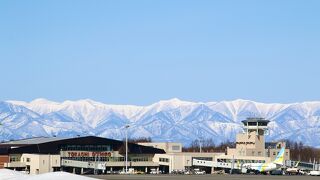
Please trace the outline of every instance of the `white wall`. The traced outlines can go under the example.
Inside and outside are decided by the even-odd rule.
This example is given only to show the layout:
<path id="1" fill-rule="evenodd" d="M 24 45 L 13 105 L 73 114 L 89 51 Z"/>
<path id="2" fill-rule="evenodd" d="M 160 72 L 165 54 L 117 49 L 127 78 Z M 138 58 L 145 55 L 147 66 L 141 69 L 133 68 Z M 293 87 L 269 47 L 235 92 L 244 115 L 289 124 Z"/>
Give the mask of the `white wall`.
<path id="1" fill-rule="evenodd" d="M 60 155 L 49 155 L 31 154 L 23 154 L 21 158 L 21 161 L 26 163 L 27 167 L 29 164 L 30 168 L 30 174 L 35 175 L 33 174 L 38 174 L 42 173 L 51 172 L 53 171 L 53 167 L 60 167 Z M 29 163 L 28 161 L 29 158 Z"/>

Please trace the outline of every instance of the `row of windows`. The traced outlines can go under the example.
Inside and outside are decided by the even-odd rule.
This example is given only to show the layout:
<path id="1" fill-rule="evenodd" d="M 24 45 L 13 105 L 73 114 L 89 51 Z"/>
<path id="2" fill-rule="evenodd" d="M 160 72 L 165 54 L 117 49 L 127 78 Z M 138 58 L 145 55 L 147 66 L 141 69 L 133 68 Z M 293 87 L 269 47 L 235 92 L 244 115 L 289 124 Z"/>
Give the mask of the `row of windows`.
<path id="1" fill-rule="evenodd" d="M 16 162 L 20 161 L 20 157 L 16 156 L 10 156 L 10 162 Z"/>
<path id="2" fill-rule="evenodd" d="M 254 152 L 256 151 L 252 151 L 251 154 L 253 156 L 257 155 L 258 156 L 262 156 L 262 152 L 260 151 L 256 153 Z M 244 151 L 238 151 L 238 154 L 241 156 L 246 156 L 246 152 Z"/>
<path id="3" fill-rule="evenodd" d="M 237 163 L 265 163 L 265 160 L 248 160 L 234 159 L 234 162 Z M 218 159 L 218 162 L 231 163 L 232 163 L 232 159 Z"/>
<path id="4" fill-rule="evenodd" d="M 111 149 L 110 145 L 64 145 L 66 146 L 62 146 L 61 149 L 63 151 L 111 151 Z"/>
<path id="5" fill-rule="evenodd" d="M 202 160 L 209 161 L 213 161 L 213 158 L 211 157 L 195 157 L 192 159 Z"/>
<path id="6" fill-rule="evenodd" d="M 125 161 L 125 157 L 63 157 L 62 159 L 68 160 L 83 161 L 89 162 L 89 161 L 93 162 L 94 161 L 111 162 L 123 162 Z M 129 156 L 128 161 L 137 162 L 143 162 L 152 161 L 152 158 L 150 157 L 130 157 Z"/>
<path id="7" fill-rule="evenodd" d="M 64 157 L 63 159 L 73 160 L 80 161 L 87 161 L 85 162 L 94 161 L 101 161 L 105 162 L 112 161 L 112 162 L 125 161 L 125 158 L 123 157 L 114 158 L 106 157 Z"/>
<path id="8" fill-rule="evenodd" d="M 257 122 L 248 122 L 248 124 L 247 122 L 248 126 L 257 126 Z M 267 126 L 268 123 L 264 122 L 258 122 L 258 126 Z"/>
<path id="9" fill-rule="evenodd" d="M 180 151 L 181 147 L 177 145 L 173 145 L 172 148 L 173 151 Z"/>
<path id="10" fill-rule="evenodd" d="M 145 162 L 152 161 L 152 158 L 150 157 L 129 157 L 129 160 L 133 162 Z"/>
<path id="11" fill-rule="evenodd" d="M 238 154 L 241 156 L 245 156 L 245 154 L 246 156 L 245 151 L 238 151 Z M 262 156 L 263 155 L 262 152 L 258 151 L 260 152 L 257 152 L 257 157 L 258 156 Z M 253 156 L 255 156 L 256 155 L 255 151 L 252 151 L 251 154 Z M 279 152 L 275 152 L 274 150 L 273 154 L 274 156 L 279 154 Z M 286 152 L 285 155 L 288 156 L 288 152 Z"/>
<path id="12" fill-rule="evenodd" d="M 169 162 L 169 159 L 167 158 L 159 158 L 159 162 Z"/>

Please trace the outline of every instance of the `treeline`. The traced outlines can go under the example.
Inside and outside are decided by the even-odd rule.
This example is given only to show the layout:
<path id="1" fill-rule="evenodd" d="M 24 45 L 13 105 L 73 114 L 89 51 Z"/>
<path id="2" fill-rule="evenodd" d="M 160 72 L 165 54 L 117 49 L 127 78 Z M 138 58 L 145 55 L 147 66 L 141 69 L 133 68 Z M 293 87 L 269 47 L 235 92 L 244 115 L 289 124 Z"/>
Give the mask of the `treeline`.
<path id="1" fill-rule="evenodd" d="M 227 148 L 227 147 L 234 148 L 235 148 L 235 143 L 228 140 L 226 142 L 222 142 L 222 143 L 216 145 L 214 142 L 214 140 L 210 138 L 211 139 L 196 140 L 192 141 L 190 145 L 186 147 L 183 147 L 182 151 L 185 152 L 199 152 L 200 150 L 200 141 L 201 143 L 201 148 L 202 152 L 226 152 Z"/>
<path id="2" fill-rule="evenodd" d="M 314 160 L 318 162 L 320 161 L 320 149 L 308 146 L 306 146 L 301 142 L 294 142 L 289 140 L 285 140 L 287 148 L 291 149 L 290 150 L 290 156 L 291 160 L 294 160 L 308 162 L 313 162 Z"/>
<path id="3" fill-rule="evenodd" d="M 130 143 L 141 143 L 148 142 L 152 142 L 152 138 L 148 137 L 139 137 L 137 138 L 129 138 L 128 141 Z"/>

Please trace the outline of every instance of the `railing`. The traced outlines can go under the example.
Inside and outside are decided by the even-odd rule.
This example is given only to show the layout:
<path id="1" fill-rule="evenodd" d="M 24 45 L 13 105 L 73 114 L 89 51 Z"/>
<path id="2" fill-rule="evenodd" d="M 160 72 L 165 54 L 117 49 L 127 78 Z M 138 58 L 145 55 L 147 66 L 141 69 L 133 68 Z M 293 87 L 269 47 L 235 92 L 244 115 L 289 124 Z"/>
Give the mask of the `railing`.
<path id="1" fill-rule="evenodd" d="M 68 160 L 62 160 L 61 162 L 61 166 L 75 167 L 84 168 L 100 169 L 103 170 L 105 169 L 105 163 L 97 162 L 86 162 L 82 161 Z"/>
<path id="2" fill-rule="evenodd" d="M 24 162 L 11 162 L 9 163 L 4 163 L 4 167 L 9 167 L 7 168 L 12 167 L 12 168 L 19 167 L 26 167 L 26 163 Z"/>

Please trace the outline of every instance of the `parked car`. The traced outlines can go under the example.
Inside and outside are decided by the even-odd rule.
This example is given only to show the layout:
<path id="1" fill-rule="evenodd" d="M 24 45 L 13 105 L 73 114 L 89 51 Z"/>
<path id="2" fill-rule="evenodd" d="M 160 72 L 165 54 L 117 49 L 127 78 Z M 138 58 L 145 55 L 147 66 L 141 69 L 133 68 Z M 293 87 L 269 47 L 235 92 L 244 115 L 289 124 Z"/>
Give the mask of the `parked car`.
<path id="1" fill-rule="evenodd" d="M 309 175 L 312 176 L 320 176 L 320 171 L 310 171 Z"/>
<path id="2" fill-rule="evenodd" d="M 206 174 L 206 172 L 202 170 L 198 169 L 194 169 L 194 173 L 198 175 L 202 175 Z"/>
<path id="3" fill-rule="evenodd" d="M 184 174 L 186 175 L 190 175 L 195 174 L 191 171 L 185 171 Z"/>

